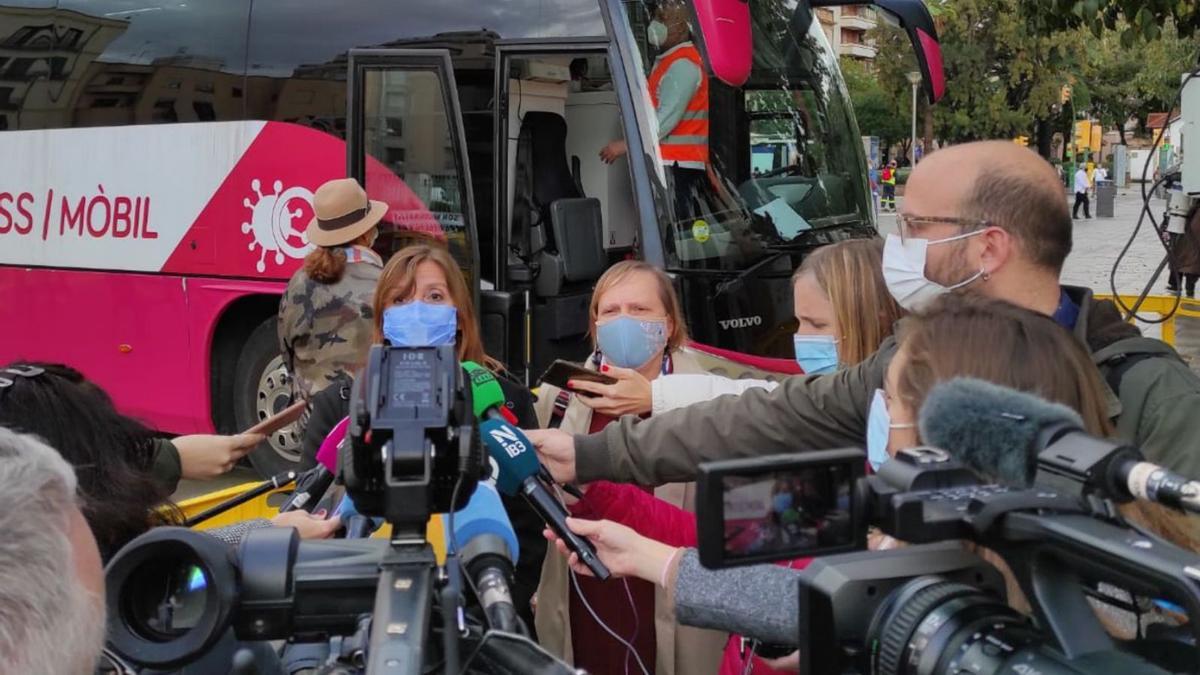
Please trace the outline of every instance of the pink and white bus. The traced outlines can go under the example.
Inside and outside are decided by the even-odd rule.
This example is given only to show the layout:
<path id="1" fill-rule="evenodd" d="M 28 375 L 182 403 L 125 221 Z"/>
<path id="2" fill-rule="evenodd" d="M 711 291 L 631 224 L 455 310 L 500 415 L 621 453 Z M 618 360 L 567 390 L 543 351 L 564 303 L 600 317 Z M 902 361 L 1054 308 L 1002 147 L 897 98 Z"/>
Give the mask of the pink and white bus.
<path id="1" fill-rule="evenodd" d="M 653 61 L 645 35 L 653 4 L 642 0 L 511 0 L 493 3 L 367 0 L 5 0 L 0 12 L 0 361 L 43 360 L 72 364 L 112 393 L 121 410 L 170 433 L 238 430 L 287 404 L 291 388 L 278 354 L 275 321 L 280 293 L 309 248 L 301 232 L 311 215 L 311 194 L 322 181 L 351 174 L 391 207 L 379 246 L 385 255 L 417 236 L 444 240 L 478 290 L 487 349 L 529 379 L 555 358 L 586 354 L 586 301 L 597 274 L 611 261 L 635 255 L 660 265 L 677 279 L 694 338 L 747 356 L 753 366 L 779 366 L 753 358 L 790 357 L 789 271 L 816 245 L 875 233 L 861 144 L 832 50 L 808 0 L 771 0 L 721 1 L 696 1 L 692 37 L 712 67 L 709 184 L 691 197 L 700 215 L 676 218 L 682 188 L 662 162 L 647 75 Z M 941 74 L 933 28 L 920 0 L 882 0 L 876 4 L 896 12 L 917 46 L 931 98 L 941 94 Z M 758 176 L 751 174 L 751 133 L 795 138 L 795 162 Z M 251 455 L 257 469 L 270 474 L 297 461 L 297 439 L 284 431 Z M 631 151 L 611 166 L 599 160 L 600 147 L 622 137 Z M 741 82 L 721 81 L 722 63 L 749 63 Z M 723 41 L 705 41 L 705 26 L 727 11 Z M 754 43 L 753 64 L 726 52 Z"/>

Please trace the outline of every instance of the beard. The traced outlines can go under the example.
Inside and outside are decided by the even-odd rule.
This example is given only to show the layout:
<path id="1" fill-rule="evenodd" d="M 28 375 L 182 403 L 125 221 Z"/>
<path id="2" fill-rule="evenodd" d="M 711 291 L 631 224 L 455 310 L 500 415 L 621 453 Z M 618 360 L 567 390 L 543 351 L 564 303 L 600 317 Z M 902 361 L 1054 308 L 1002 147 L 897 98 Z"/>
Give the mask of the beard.
<path id="1" fill-rule="evenodd" d="M 954 242 L 955 250 L 948 256 L 946 261 L 936 269 L 928 268 L 927 272 L 929 280 L 947 288 L 953 287 L 975 277 L 981 269 L 973 266 L 968 259 L 969 240 L 958 241 Z M 969 290 L 974 284 L 973 282 L 956 290 Z"/>

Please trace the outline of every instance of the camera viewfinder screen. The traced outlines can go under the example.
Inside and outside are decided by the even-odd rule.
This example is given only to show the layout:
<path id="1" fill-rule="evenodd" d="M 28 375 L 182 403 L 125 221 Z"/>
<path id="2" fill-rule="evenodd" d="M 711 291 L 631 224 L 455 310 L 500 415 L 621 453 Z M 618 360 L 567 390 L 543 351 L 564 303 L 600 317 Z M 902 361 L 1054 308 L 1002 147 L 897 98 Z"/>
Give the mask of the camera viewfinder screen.
<path id="1" fill-rule="evenodd" d="M 804 551 L 853 544 L 855 536 L 851 510 L 851 494 L 854 478 L 850 467 L 845 464 L 806 467 L 802 470 L 759 474 L 748 476 L 727 475 L 723 479 L 724 550 L 726 558 L 731 560 L 774 553 L 798 552 L 796 557 L 802 557 Z"/>
<path id="2" fill-rule="evenodd" d="M 421 350 L 402 351 L 394 355 L 392 360 L 388 385 L 388 406 L 393 407 L 417 407 L 422 408 L 434 405 L 434 384 L 435 350 Z"/>

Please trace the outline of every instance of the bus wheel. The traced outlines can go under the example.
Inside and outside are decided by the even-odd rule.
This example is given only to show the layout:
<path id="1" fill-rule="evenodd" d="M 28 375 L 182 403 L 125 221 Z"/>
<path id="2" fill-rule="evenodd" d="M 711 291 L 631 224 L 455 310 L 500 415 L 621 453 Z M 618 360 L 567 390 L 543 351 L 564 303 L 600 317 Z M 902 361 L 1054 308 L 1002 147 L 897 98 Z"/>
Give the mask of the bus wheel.
<path id="1" fill-rule="evenodd" d="M 291 379 L 278 352 L 275 318 L 271 317 L 258 326 L 249 336 L 237 361 L 234 388 L 234 410 L 238 430 L 247 429 L 291 404 Z M 301 469 L 300 435 L 295 423 L 271 435 L 250 453 L 249 460 L 256 470 L 264 479 L 286 471 Z"/>

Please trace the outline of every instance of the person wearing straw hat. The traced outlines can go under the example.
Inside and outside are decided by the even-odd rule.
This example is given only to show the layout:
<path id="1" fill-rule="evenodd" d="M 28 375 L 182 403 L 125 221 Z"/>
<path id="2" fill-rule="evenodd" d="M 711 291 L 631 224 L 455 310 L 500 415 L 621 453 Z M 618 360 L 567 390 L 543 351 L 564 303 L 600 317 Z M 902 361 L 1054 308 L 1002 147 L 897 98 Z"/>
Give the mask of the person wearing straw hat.
<path id="1" fill-rule="evenodd" d="M 278 338 L 285 365 L 293 380 L 294 400 L 305 400 L 361 365 L 372 342 L 373 320 L 373 296 L 383 265 L 382 259 L 371 247 L 378 235 L 378 224 L 388 209 L 384 202 L 369 200 L 364 189 L 352 178 L 330 180 L 316 190 L 313 201 L 314 216 L 306 229 L 306 238 L 315 248 L 306 256 L 303 267 L 293 275 L 281 300 L 278 318 Z"/>

